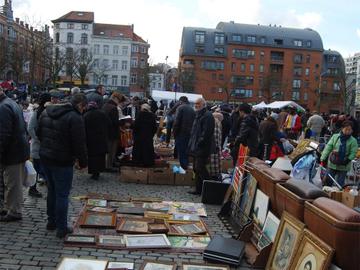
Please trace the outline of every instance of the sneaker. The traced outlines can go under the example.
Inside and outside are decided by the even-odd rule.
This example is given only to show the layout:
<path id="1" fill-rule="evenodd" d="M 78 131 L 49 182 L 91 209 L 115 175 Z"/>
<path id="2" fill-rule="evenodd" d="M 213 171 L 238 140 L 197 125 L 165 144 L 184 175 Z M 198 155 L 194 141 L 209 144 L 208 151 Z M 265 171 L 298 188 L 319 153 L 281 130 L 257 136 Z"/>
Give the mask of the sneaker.
<path id="1" fill-rule="evenodd" d="M 29 191 L 29 196 L 39 198 L 43 197 L 42 196 L 42 194 L 35 188 L 30 188 Z"/>
<path id="2" fill-rule="evenodd" d="M 69 234 L 73 233 L 73 229 L 71 227 L 67 227 L 65 231 L 63 230 L 57 230 L 56 237 L 62 239 L 63 237 L 64 239 L 66 235 Z"/>
<path id="3" fill-rule="evenodd" d="M 50 231 L 54 231 L 56 228 L 56 224 L 48 222 L 46 226 L 46 229 Z"/>

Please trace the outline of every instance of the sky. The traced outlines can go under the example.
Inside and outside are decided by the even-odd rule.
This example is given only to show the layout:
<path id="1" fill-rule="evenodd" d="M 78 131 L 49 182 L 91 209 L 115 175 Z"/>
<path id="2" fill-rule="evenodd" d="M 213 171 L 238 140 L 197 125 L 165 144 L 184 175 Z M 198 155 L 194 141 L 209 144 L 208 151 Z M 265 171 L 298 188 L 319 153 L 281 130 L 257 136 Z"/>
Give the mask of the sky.
<path id="1" fill-rule="evenodd" d="M 173 66 L 177 66 L 183 26 L 215 28 L 219 21 L 268 25 L 273 24 L 289 27 L 304 28 L 309 27 L 319 32 L 325 49 L 338 50 L 344 58 L 360 51 L 360 0 L 354 0 L 333 1 L 326 0 L 208 0 L 72 0 L 13 0 L 14 17 L 18 17 L 34 26 L 46 23 L 52 25 L 50 21 L 59 17 L 72 10 L 81 11 L 95 11 L 95 22 L 117 24 L 134 24 L 135 32 L 150 43 L 150 64 L 163 63 L 168 55 L 167 63 Z"/>

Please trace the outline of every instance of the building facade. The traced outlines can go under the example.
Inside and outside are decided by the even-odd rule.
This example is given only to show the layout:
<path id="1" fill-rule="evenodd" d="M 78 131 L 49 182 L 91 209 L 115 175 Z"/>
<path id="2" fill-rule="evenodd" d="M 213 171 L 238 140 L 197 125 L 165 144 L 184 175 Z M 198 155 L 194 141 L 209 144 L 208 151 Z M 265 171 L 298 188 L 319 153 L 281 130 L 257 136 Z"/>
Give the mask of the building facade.
<path id="1" fill-rule="evenodd" d="M 40 29 L 35 29 L 31 26 L 18 18 L 13 19 L 12 0 L 5 0 L 3 6 L 0 7 L 0 80 L 13 80 L 17 83 L 24 83 L 32 86 L 41 85 L 45 83 L 49 76 L 49 64 L 48 62 L 51 51 L 51 46 L 52 42 L 49 33 L 49 28 L 46 24 Z"/>
<path id="2" fill-rule="evenodd" d="M 145 72 L 147 65 L 149 44 L 140 37 L 134 33 L 134 25 L 122 25 L 95 23 L 93 12 L 72 11 L 57 19 L 52 21 L 54 24 L 54 43 L 55 51 L 63 54 L 66 60 L 63 68 L 59 74 L 59 83 L 64 84 L 87 85 L 93 87 L 98 84 L 103 84 L 109 90 L 115 90 L 120 91 L 126 94 L 130 92 L 143 92 L 147 89 L 143 87 L 140 72 Z M 139 52 L 133 53 L 135 46 Z"/>
<path id="3" fill-rule="evenodd" d="M 356 53 L 352 56 L 348 57 L 344 59 L 345 63 L 346 73 L 349 74 L 357 74 L 358 68 L 358 66 L 360 62 L 360 53 Z"/>
<path id="4" fill-rule="evenodd" d="M 321 93 L 320 87 L 321 79 L 327 72 L 322 70 L 324 57 L 324 52 L 322 40 L 319 34 L 311 29 L 298 29 L 273 26 L 252 25 L 220 22 L 215 29 L 188 27 L 184 27 L 180 51 L 179 72 L 180 77 L 191 78 L 187 80 L 182 80 L 181 86 L 184 90 L 191 89 L 195 92 L 203 94 L 205 98 L 211 101 L 224 102 L 222 101 L 258 103 L 264 101 L 268 103 L 277 100 L 292 100 L 311 110 L 318 108 L 317 103 L 318 98 Z M 329 110 L 330 106 L 323 101 L 320 108 L 323 112 Z M 344 68 L 339 60 L 337 69 Z M 337 89 L 329 95 L 337 95 Z"/>
<path id="5" fill-rule="evenodd" d="M 156 72 L 158 73 L 149 73 L 149 83 L 150 91 L 155 90 L 165 90 L 164 79 L 164 74 L 162 73 Z"/>

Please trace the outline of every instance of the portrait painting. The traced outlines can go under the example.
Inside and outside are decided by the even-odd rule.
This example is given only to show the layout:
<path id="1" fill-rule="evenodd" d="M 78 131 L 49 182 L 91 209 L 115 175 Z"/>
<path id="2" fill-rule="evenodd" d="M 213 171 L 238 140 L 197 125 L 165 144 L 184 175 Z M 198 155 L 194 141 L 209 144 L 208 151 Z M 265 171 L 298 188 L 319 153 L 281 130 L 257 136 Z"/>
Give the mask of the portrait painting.
<path id="1" fill-rule="evenodd" d="M 269 201 L 269 197 L 259 189 L 256 190 L 256 191 L 254 207 L 253 208 L 253 218 L 256 223 L 262 228 L 265 222 L 268 210 Z"/>
<path id="2" fill-rule="evenodd" d="M 117 229 L 118 232 L 133 233 L 149 233 L 148 222 L 146 221 L 136 219 L 132 220 L 133 219 L 123 219 L 119 225 Z"/>
<path id="3" fill-rule="evenodd" d="M 305 225 L 290 214 L 284 210 L 277 233 L 275 238 L 266 268 L 266 270 L 285 270 L 289 269 L 292 260 L 298 247 L 299 243 L 301 239 L 301 235 Z"/>
<path id="4" fill-rule="evenodd" d="M 143 261 L 145 262 L 141 265 L 140 270 L 175 270 L 176 268 L 176 264 L 174 263 L 169 262 L 153 261 Z"/>
<path id="5" fill-rule="evenodd" d="M 130 248 L 167 248 L 171 247 L 171 245 L 166 235 L 164 234 L 151 234 L 147 235 L 124 235 L 126 246 Z"/>
<path id="6" fill-rule="evenodd" d="M 108 261 L 104 260 L 94 260 L 86 259 L 68 258 L 64 257 L 57 268 L 57 270 L 105 270 L 107 265 Z"/>
<path id="7" fill-rule="evenodd" d="M 80 227 L 85 227 L 94 228 L 99 227 L 110 228 L 114 228 L 116 225 L 116 217 L 115 213 L 103 213 L 87 211 L 84 216 L 82 223 L 81 222 Z"/>
<path id="8" fill-rule="evenodd" d="M 217 264 L 203 264 L 187 263 L 183 263 L 182 268 L 182 270 L 228 270 L 230 269 L 229 266 L 225 265 Z"/>
<path id="9" fill-rule="evenodd" d="M 303 233 L 299 247 L 295 254 L 294 259 L 291 264 L 290 269 L 303 270 L 324 270 L 329 268 L 334 251 L 332 248 L 318 237 L 309 231 L 310 230 L 305 229 Z"/>

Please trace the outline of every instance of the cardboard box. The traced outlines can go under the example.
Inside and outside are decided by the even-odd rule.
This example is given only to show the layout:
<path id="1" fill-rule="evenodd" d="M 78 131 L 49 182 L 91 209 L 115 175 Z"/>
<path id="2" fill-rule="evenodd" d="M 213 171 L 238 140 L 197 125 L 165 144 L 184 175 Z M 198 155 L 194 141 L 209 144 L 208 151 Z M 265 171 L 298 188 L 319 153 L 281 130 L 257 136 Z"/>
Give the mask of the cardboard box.
<path id="1" fill-rule="evenodd" d="M 171 168 L 153 168 L 149 169 L 149 175 L 148 182 L 149 184 L 166 185 L 174 185 L 174 175 L 170 169 Z"/>
<path id="2" fill-rule="evenodd" d="M 121 168 L 120 175 L 120 181 L 128 183 L 134 183 L 143 184 L 147 184 L 148 182 L 148 180 L 149 168 L 135 167 L 122 166 Z"/>
<path id="3" fill-rule="evenodd" d="M 348 192 L 342 192 L 342 203 L 352 208 L 360 206 L 360 195 L 354 196 L 352 195 Z"/>
<path id="4" fill-rule="evenodd" d="M 222 160 L 221 161 L 221 168 L 222 172 L 227 173 L 229 169 L 233 169 L 234 168 L 233 164 L 233 160 L 231 159 L 224 159 Z"/>
<path id="5" fill-rule="evenodd" d="M 195 179 L 193 179 L 193 171 L 191 170 L 189 170 L 185 173 L 187 174 L 175 174 L 175 185 L 182 186 L 194 186 L 195 184 Z"/>
<path id="6" fill-rule="evenodd" d="M 340 191 L 333 191 L 329 193 L 328 193 L 331 199 L 336 200 L 334 201 L 342 202 L 342 193 L 344 192 Z"/>

